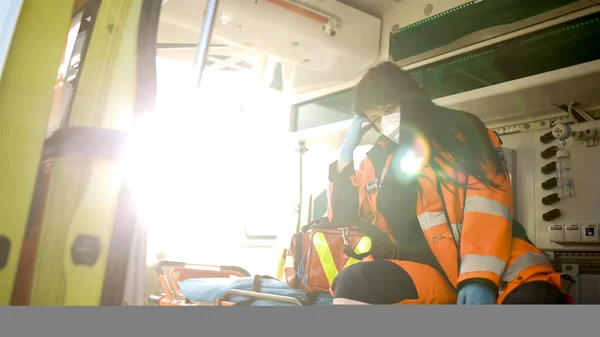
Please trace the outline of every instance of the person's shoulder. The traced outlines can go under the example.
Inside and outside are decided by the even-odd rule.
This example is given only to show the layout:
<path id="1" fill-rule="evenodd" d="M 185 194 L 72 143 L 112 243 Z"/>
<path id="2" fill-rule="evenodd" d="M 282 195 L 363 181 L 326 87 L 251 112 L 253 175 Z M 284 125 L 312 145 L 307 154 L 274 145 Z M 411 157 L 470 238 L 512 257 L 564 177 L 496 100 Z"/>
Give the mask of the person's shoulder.
<path id="1" fill-rule="evenodd" d="M 469 112 L 462 110 L 457 110 L 440 106 L 439 108 L 444 110 L 446 114 L 450 114 L 453 118 L 457 118 L 460 121 L 468 121 L 472 123 L 476 123 L 481 125 L 485 125 L 484 124 L 481 118 Z"/>
<path id="2" fill-rule="evenodd" d="M 486 133 L 493 146 L 497 148 L 498 147 L 502 146 L 503 143 L 498 133 L 492 129 L 486 126 L 481 118 L 473 114 L 466 111 L 457 110 L 453 110 L 449 109 L 456 114 L 457 118 L 461 118 L 465 122 L 470 123 Z"/>
<path id="3" fill-rule="evenodd" d="M 371 161 L 373 156 L 380 157 L 377 154 L 387 153 L 388 154 L 394 149 L 395 145 L 389 138 L 382 134 L 372 145 L 370 149 L 367 151 L 366 156 L 362 161 Z"/>

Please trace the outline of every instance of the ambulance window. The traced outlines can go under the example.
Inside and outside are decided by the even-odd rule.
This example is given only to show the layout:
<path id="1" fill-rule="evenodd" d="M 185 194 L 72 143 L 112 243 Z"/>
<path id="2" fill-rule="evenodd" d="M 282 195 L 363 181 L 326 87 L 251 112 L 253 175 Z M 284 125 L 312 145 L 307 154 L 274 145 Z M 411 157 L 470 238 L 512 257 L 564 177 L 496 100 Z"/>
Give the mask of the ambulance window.
<path id="1" fill-rule="evenodd" d="M 269 142 L 270 146 L 264 145 L 254 146 L 253 163 L 261 163 L 253 167 L 247 167 L 247 178 L 243 187 L 237 191 L 245 194 L 239 198 L 243 201 L 244 217 L 244 226 L 245 236 L 249 239 L 257 239 L 270 240 L 284 234 L 288 229 L 296 227 L 298 214 L 294 211 L 299 202 L 299 155 L 294 149 Z"/>
<path id="2" fill-rule="evenodd" d="M 351 88 L 343 91 L 338 92 L 309 101 L 295 105 L 292 109 L 292 115 L 291 132 L 299 131 L 351 119 L 353 112 L 353 92 Z"/>

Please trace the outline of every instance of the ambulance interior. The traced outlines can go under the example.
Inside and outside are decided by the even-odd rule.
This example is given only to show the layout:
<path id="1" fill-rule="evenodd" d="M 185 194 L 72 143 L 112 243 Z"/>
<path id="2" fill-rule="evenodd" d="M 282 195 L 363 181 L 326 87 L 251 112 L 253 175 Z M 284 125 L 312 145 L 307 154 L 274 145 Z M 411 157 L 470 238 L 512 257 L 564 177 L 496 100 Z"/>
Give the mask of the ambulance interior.
<path id="1" fill-rule="evenodd" d="M 514 218 L 524 226 L 532 243 L 549 255 L 576 304 L 600 304 L 600 209 L 598 205 L 600 144 L 600 0 L 171 0 L 161 0 L 155 50 L 152 30 L 135 30 L 151 20 L 157 2 L 77 0 L 74 12 L 67 2 L 42 8 L 64 12 L 54 17 L 28 2 L 22 7 L 29 15 L 23 26 L 15 53 L 26 56 L 7 61 L 0 88 L 2 107 L 20 107 L 22 115 L 2 114 L 2 160 L 17 152 L 3 151 L 12 144 L 32 153 L 17 158 L 29 171 L 4 161 L 2 176 L 2 208 L 14 200 L 13 213 L 3 212 L 0 236 L 0 284 L 0 302 L 15 305 L 215 305 L 214 297 L 223 297 L 223 280 L 231 276 L 253 279 L 253 275 L 267 275 L 283 281 L 291 238 L 301 227 L 324 216 L 327 210 L 328 165 L 336 159 L 353 115 L 353 89 L 367 69 L 382 61 L 392 61 L 407 70 L 427 91 L 436 104 L 474 114 L 501 137 L 514 189 Z M 143 81 L 154 81 L 151 74 L 135 74 L 133 64 L 151 64 L 142 56 L 156 57 L 156 106 L 151 114 L 133 124 L 132 110 Z M 26 93 L 56 84 L 54 96 L 36 100 L 5 96 L 10 83 L 23 93 L 22 69 L 45 69 L 46 84 L 33 75 Z M 46 24 L 71 20 L 70 34 L 56 28 L 43 50 L 53 48 L 56 57 L 38 58 L 45 66 L 26 62 L 38 44 L 40 18 Z M 575 195 L 557 199 L 557 150 L 562 143 L 570 153 Z M 215 13 L 204 68 L 195 67 L 207 24 Z M 353 155 L 357 166 L 380 134 L 371 129 Z M 261 303 L 302 304 L 292 295 L 283 297 L 258 291 Z M 204 283 L 207 301 L 193 299 L 188 280 Z M 40 115 L 50 112 L 47 126 L 25 103 L 36 102 Z M 90 147 L 92 156 L 74 157 L 68 149 Z M 38 180 L 30 184 L 34 198 L 21 191 L 36 171 Z M 11 131 L 10 124 L 19 127 L 34 125 L 23 136 Z M 112 153 L 127 139 L 122 160 Z M 44 142 L 42 161 L 35 155 Z M 58 81 L 54 76 L 62 52 Z M 241 290 L 229 296 L 250 296 Z M 107 25 L 107 29 L 89 29 L 95 25 Z M 124 210 L 135 209 L 135 218 Z"/>
<path id="2" fill-rule="evenodd" d="M 203 82 L 215 90 L 204 97 L 211 111 L 201 112 L 215 128 L 208 138 L 209 149 L 198 149 L 196 161 L 223 151 L 220 170 L 210 171 L 198 163 L 195 182 L 213 195 L 210 206 L 197 195 L 184 203 L 208 222 L 181 221 L 181 231 L 173 226 L 149 225 L 147 259 L 150 266 L 158 250 L 169 261 L 242 267 L 250 273 L 282 277 L 283 259 L 292 235 L 301 226 L 326 214 L 327 166 L 334 161 L 352 116 L 352 88 L 369 67 L 389 59 L 409 71 L 428 91 L 436 104 L 473 113 L 500 134 L 514 185 L 515 218 L 525 226 L 530 240 L 549 255 L 564 277 L 565 287 L 579 304 L 600 304 L 600 209 L 595 196 L 600 188 L 596 165 L 600 165 L 600 47 L 600 1 L 576 0 L 530 1 L 519 0 L 221 0 L 218 7 Z M 191 74 L 207 1 L 193 0 L 163 0 L 158 37 L 159 96 L 172 103 L 193 81 L 176 86 L 174 73 Z M 553 196 L 557 139 L 552 134 L 554 125 L 568 124 L 573 132 L 566 142 L 573 164 L 575 197 L 557 201 Z M 379 134 L 370 130 L 355 154 L 357 164 Z M 226 210 L 236 221 L 224 221 L 218 210 Z M 147 287 L 146 292 L 157 295 L 156 285 Z M 243 161 L 246 175 L 236 169 Z M 176 242 L 167 238 L 180 231 Z M 232 193 L 234 183 L 241 187 Z M 195 162 L 188 157 L 182 163 Z M 215 176 L 208 183 L 205 176 Z M 148 218 L 160 219 L 156 213 Z"/>

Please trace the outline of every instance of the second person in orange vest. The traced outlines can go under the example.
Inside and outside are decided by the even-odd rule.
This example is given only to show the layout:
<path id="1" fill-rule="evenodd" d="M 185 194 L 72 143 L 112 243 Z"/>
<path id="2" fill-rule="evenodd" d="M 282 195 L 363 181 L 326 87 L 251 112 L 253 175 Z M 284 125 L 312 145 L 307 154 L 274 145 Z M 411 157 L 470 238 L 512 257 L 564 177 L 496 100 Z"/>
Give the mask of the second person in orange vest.
<path id="1" fill-rule="evenodd" d="M 548 257 L 529 241 L 523 228 L 513 220 L 513 202 L 511 181 L 503 156 L 500 139 L 474 115 L 437 106 L 407 73 L 391 62 L 384 62 L 369 70 L 355 89 L 355 116 L 339 154 L 339 159 L 330 166 L 328 217 L 333 224 L 341 226 L 358 222 L 370 222 L 379 230 L 389 235 L 398 252 L 394 256 L 356 264 L 341 271 L 331 286 L 335 304 L 408 304 L 412 303 L 465 304 L 569 304 L 571 299 L 560 289 L 560 274 L 555 272 Z M 382 134 L 358 169 L 354 170 L 352 153 L 362 137 L 362 124 L 368 122 Z"/>

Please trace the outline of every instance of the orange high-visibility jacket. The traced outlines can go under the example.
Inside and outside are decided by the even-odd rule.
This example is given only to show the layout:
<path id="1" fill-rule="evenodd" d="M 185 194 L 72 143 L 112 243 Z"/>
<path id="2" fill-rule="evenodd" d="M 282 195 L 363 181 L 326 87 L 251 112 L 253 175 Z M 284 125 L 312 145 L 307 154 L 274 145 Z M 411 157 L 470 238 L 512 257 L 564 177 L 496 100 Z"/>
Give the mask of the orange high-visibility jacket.
<path id="1" fill-rule="evenodd" d="M 457 177 L 462 183 L 468 178 L 468 189 L 458 186 L 451 186 L 453 192 L 438 183 L 433 169 L 425 164 L 418 178 L 422 193 L 418 199 L 416 213 L 419 223 L 430 248 L 452 285 L 458 289 L 468 281 L 483 281 L 499 290 L 499 302 L 513 289 L 524 282 L 539 281 L 549 282 L 560 288 L 560 274 L 555 272 L 547 255 L 535 247 L 528 239 L 522 226 L 516 222 L 518 228 L 513 228 L 513 197 L 509 173 L 505 169 L 503 174 L 496 174 L 496 170 L 490 166 L 487 171 L 490 179 L 500 186 L 501 190 L 488 188 L 476 179 L 446 167 L 441 167 L 453 177 Z M 377 190 L 367 193 L 367 186 L 372 185 L 377 177 L 385 184 L 385 179 L 381 179 L 390 164 L 392 154 L 384 150 L 389 141 L 382 136 L 374 145 L 355 173 L 352 162 L 339 174 L 336 169 L 337 162 L 331 163 L 329 177 L 328 218 L 334 225 L 368 220 L 393 238 L 385 218 L 377 211 L 377 202 L 389 202 L 386 200 L 377 200 Z M 501 142 L 496 133 L 488 130 L 489 140 L 502 156 Z"/>

